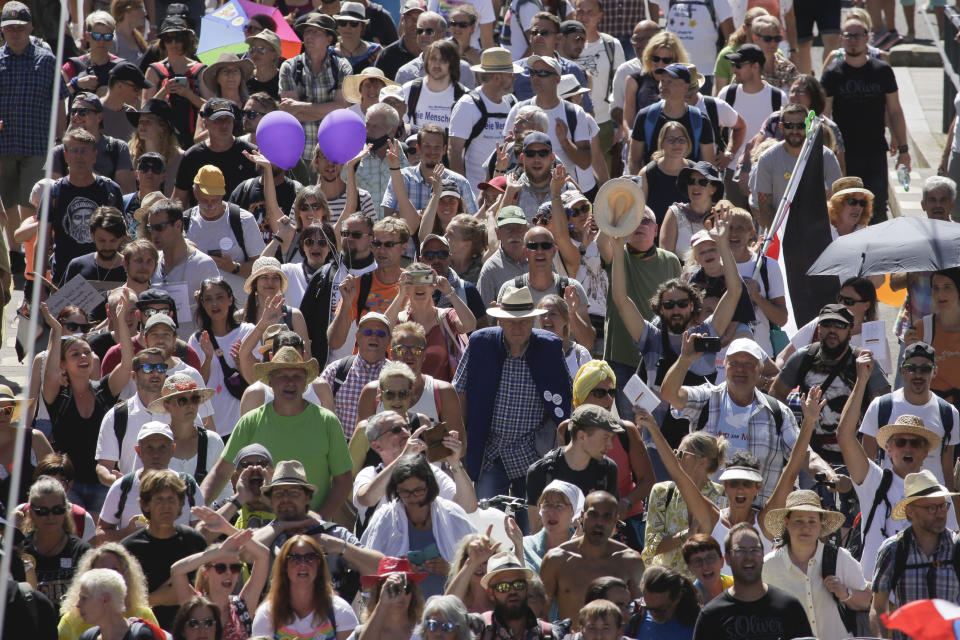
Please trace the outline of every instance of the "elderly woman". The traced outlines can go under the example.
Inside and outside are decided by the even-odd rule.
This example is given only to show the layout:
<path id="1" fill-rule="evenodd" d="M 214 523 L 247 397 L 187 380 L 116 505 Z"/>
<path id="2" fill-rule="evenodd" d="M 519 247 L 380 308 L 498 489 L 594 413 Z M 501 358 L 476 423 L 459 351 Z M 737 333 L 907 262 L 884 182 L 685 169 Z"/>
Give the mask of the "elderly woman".
<path id="1" fill-rule="evenodd" d="M 660 247 L 677 255 L 683 262 L 688 258 L 691 250 L 691 240 L 694 234 L 703 229 L 706 219 L 713 211 L 713 207 L 722 199 L 724 191 L 723 179 L 713 165 L 702 160 L 691 166 L 684 166 L 679 170 L 676 182 L 678 190 L 686 194 L 686 203 L 677 202 L 667 209 L 660 230 Z"/>
<path id="2" fill-rule="evenodd" d="M 458 597 L 448 595 L 428 597 L 423 609 L 422 619 L 416 630 L 417 635 L 424 640 L 472 640 L 473 636 L 470 629 L 467 609 Z"/>
<path id="3" fill-rule="evenodd" d="M 761 48 L 765 57 L 765 63 L 761 70 L 763 80 L 775 88 L 787 89 L 799 74 L 795 65 L 784 57 L 780 52 L 779 47 L 783 37 L 780 21 L 772 15 L 756 16 L 751 25 L 751 35 L 754 43 Z"/>
<path id="4" fill-rule="evenodd" d="M 846 177 L 834 182 L 832 186 L 832 194 L 828 202 L 828 215 L 830 220 L 833 239 L 866 227 L 869 223 L 873 208 L 874 194 L 863 186 L 862 179 L 855 177 Z"/>
<path id="5" fill-rule="evenodd" d="M 643 72 L 630 75 L 626 78 L 623 112 L 625 131 L 632 131 L 637 113 L 642 109 L 660 100 L 659 89 L 659 80 L 654 76 L 655 71 L 675 62 L 685 63 L 689 61 L 687 53 L 682 43 L 676 35 L 668 31 L 664 30 L 651 37 L 641 56 Z"/>
<path id="6" fill-rule="evenodd" d="M 85 623 L 92 626 L 80 636 L 80 640 L 155 640 L 154 628 L 139 620 L 132 622 L 128 621 L 124 614 L 127 588 L 121 575 L 112 569 L 91 569 L 78 579 L 79 586 L 76 607 Z"/>

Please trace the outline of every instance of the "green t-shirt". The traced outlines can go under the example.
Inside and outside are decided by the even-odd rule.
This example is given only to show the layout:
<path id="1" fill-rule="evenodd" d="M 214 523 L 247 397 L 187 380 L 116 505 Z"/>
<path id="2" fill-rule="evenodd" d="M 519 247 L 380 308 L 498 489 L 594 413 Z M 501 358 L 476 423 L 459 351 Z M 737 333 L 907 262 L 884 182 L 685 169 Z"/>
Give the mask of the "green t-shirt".
<path id="1" fill-rule="evenodd" d="M 724 78 L 728 83 L 732 81 L 733 77 L 733 71 L 732 62 L 725 57 L 725 55 L 736 52 L 740 47 L 733 47 L 728 45 L 721 49 L 717 57 L 714 69 L 714 74 L 715 78 Z"/>
<path id="2" fill-rule="evenodd" d="M 339 420 L 333 412 L 308 402 L 305 410 L 296 416 L 281 416 L 274 410 L 273 401 L 242 415 L 221 454 L 222 459 L 232 463 L 239 450 L 250 444 L 257 443 L 267 448 L 276 464 L 283 460 L 299 460 L 304 466 L 308 481 L 318 487 L 309 506 L 317 510 L 325 500 L 329 491 L 332 477 L 353 470 L 346 440 Z"/>
<path id="3" fill-rule="evenodd" d="M 659 285 L 673 278 L 678 278 L 681 273 L 681 265 L 675 254 L 658 247 L 656 255 L 644 260 L 633 256 L 628 249 L 624 246 L 627 294 L 635 303 L 638 309 L 645 319 L 652 321 L 656 314 L 649 304 L 650 298 L 655 294 Z M 639 365 L 640 356 L 632 338 L 625 326 L 613 301 L 611 287 L 607 295 L 607 309 L 603 358 L 608 362 L 615 362 L 635 368 Z M 604 264 L 604 268 L 610 274 L 610 265 Z"/>

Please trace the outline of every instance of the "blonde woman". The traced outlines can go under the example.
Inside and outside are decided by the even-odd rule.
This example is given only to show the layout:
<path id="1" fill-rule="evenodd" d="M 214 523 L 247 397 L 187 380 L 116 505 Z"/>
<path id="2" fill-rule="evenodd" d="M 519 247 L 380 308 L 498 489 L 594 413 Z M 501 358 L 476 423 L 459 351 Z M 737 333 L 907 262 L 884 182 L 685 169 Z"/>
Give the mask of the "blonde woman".
<path id="1" fill-rule="evenodd" d="M 664 30 L 653 36 L 648 43 L 642 54 L 643 69 L 641 73 L 633 74 L 626 79 L 623 113 L 625 131 L 629 132 L 633 130 L 636 114 L 642 109 L 659 100 L 659 81 L 654 75 L 654 71 L 676 62 L 685 63 L 689 61 L 688 55 L 681 41 L 671 32 Z"/>
<path id="2" fill-rule="evenodd" d="M 178 131 L 173 122 L 173 112 L 169 102 L 158 98 L 148 99 L 140 110 L 128 113 L 127 118 L 135 129 L 134 133 L 129 142 L 130 155 L 135 166 L 143 154 L 150 152 L 158 153 L 164 158 L 166 175 L 162 189 L 164 194 L 172 194 L 175 184 L 177 172 L 184 153 L 178 141 Z"/>

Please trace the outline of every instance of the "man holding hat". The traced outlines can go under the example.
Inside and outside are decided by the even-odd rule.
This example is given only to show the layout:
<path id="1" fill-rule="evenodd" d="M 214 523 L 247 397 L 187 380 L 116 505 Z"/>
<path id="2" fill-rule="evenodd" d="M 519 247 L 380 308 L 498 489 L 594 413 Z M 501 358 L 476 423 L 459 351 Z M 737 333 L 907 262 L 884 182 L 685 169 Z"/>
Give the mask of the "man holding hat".
<path id="1" fill-rule="evenodd" d="M 503 284 L 525 274 L 527 269 L 523 238 L 529 227 L 525 213 L 519 206 L 508 205 L 500 208 L 496 215 L 496 227 L 495 231 L 499 244 L 498 250 L 483 263 L 477 283 L 484 305 L 488 307 L 497 300 L 499 292 Z"/>
<path id="2" fill-rule="evenodd" d="M 871 631 L 876 637 L 886 637 L 888 632 L 880 618 L 881 614 L 890 612 L 891 595 L 899 607 L 916 600 L 936 598 L 953 602 L 960 600 L 960 574 L 956 554 L 960 552 L 960 534 L 948 526 L 948 513 L 953 511 L 950 499 L 958 495 L 941 485 L 929 470 L 908 474 L 904 479 L 904 496 L 893 508 L 891 516 L 896 521 L 908 520 L 909 526 L 884 541 L 879 550 L 872 584 L 873 594 L 873 605 L 870 611 Z M 905 633 L 894 631 L 892 637 L 896 640 L 909 638 Z"/>
<path id="3" fill-rule="evenodd" d="M 494 610 L 482 613 L 482 626 L 476 625 L 474 632 L 480 637 L 525 639 L 531 636 L 539 638 L 552 637 L 552 627 L 549 622 L 538 618 L 528 604 L 528 582 L 536 575 L 531 569 L 524 567 L 515 554 L 510 552 L 497 552 L 487 560 L 487 571 L 481 579 L 481 584 L 494 604 Z"/>
<path id="4" fill-rule="evenodd" d="M 350 63 L 340 55 L 332 54 L 332 46 L 336 43 L 338 34 L 336 21 L 332 16 L 321 13 L 309 13 L 305 20 L 295 26 L 295 33 L 303 40 L 304 52 L 283 62 L 280 71 L 280 108 L 296 117 L 303 124 L 306 140 L 315 142 L 320 122 L 331 111 L 349 106 L 342 97 L 342 83 L 344 78 L 353 73 Z M 304 146 L 303 159 L 308 163 L 313 150 L 311 144 Z"/>
<path id="5" fill-rule="evenodd" d="M 153 88 L 154 84 L 146 80 L 142 71 L 136 65 L 126 61 L 120 61 L 110 70 L 107 93 L 102 100 L 103 111 L 101 120 L 104 134 L 120 140 L 129 140 L 135 131 L 126 114 L 137 111 L 134 107 L 139 105 L 142 89 Z"/>
<path id="6" fill-rule="evenodd" d="M 315 358 L 305 362 L 294 347 L 281 347 L 271 361 L 255 364 L 255 372 L 260 381 L 272 388 L 274 400 L 243 415 L 238 422 L 220 458 L 203 483 L 204 496 L 218 496 L 234 470 L 233 460 L 244 446 L 255 443 L 263 444 L 275 459 L 303 459 L 307 462 L 306 476 L 315 488 L 310 504 L 325 518 L 332 518 L 348 495 L 352 484 L 352 465 L 343 431 L 334 413 L 302 399 L 307 385 L 317 377 L 320 368 Z"/>

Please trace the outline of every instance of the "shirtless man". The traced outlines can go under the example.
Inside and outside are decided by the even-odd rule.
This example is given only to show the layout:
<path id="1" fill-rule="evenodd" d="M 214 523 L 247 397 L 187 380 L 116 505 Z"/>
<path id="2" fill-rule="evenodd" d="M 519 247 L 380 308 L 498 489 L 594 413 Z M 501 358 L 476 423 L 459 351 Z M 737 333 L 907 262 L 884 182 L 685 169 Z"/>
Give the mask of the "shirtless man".
<path id="1" fill-rule="evenodd" d="M 586 586 L 596 578 L 610 576 L 621 578 L 628 584 L 633 598 L 640 597 L 640 579 L 645 568 L 639 553 L 610 538 L 616 525 L 618 504 L 617 498 L 605 491 L 593 491 L 585 498 L 583 518 L 583 534 L 549 551 L 544 558 L 541 568 L 541 575 L 549 602 L 556 598 L 560 618 L 571 618 L 576 626 L 577 615 L 584 602 Z"/>

